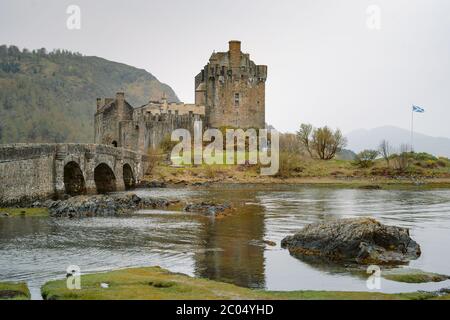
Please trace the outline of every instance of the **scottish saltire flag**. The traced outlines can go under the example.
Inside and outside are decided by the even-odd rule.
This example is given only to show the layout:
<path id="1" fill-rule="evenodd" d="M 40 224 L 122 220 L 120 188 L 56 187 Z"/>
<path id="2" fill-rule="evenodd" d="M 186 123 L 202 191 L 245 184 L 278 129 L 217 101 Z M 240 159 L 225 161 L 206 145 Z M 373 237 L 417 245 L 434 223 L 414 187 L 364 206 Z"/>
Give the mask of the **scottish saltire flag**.
<path id="1" fill-rule="evenodd" d="M 423 113 L 425 112 L 424 108 L 417 106 L 413 105 L 412 107 L 412 111 L 415 112 L 419 113 Z"/>

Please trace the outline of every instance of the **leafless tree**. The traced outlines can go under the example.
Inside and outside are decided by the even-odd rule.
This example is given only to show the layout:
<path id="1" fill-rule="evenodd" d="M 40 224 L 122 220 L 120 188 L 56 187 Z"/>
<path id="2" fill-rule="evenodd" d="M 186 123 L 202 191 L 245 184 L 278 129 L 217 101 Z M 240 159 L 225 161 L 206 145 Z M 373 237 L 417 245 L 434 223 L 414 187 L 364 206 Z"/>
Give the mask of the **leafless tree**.
<path id="1" fill-rule="evenodd" d="M 404 171 L 408 168 L 409 164 L 410 152 L 409 154 L 410 147 L 406 144 L 402 144 L 400 147 L 399 154 L 395 156 L 394 161 L 394 168 L 398 170 L 403 172 Z"/>
<path id="2" fill-rule="evenodd" d="M 325 160 L 329 160 L 331 159 L 346 146 L 347 142 L 346 138 L 342 134 L 340 130 L 338 129 L 334 131 L 327 126 L 320 128 L 313 128 L 312 125 L 306 124 L 302 124 L 297 134 L 301 143 L 312 157 L 316 156 L 320 159 Z"/>
<path id="3" fill-rule="evenodd" d="M 387 140 L 382 140 L 379 146 L 379 152 L 386 162 L 388 167 L 389 167 L 390 163 L 390 158 L 392 154 L 392 148 Z"/>
<path id="4" fill-rule="evenodd" d="M 311 134 L 313 131 L 313 126 L 310 124 L 301 124 L 300 127 L 299 131 L 297 132 L 297 136 L 300 142 L 309 154 L 312 158 L 313 156 L 312 151 L 310 145 L 310 138 Z"/>
<path id="5" fill-rule="evenodd" d="M 297 135 L 295 134 L 289 133 L 279 134 L 279 143 L 280 151 L 282 152 L 286 152 L 299 154 L 302 153 L 302 145 L 301 145 Z"/>

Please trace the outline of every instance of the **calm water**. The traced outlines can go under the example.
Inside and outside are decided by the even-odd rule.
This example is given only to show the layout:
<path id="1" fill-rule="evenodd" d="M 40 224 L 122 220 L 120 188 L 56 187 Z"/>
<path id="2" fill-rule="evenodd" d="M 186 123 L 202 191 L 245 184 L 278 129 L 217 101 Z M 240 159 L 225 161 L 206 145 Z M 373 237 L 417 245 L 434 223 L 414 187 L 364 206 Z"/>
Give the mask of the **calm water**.
<path id="1" fill-rule="evenodd" d="M 40 299 L 40 286 L 48 280 L 64 277 L 68 265 L 79 265 L 83 273 L 128 267 L 158 265 L 173 271 L 235 283 L 241 286 L 274 290 L 293 290 L 306 289 L 367 291 L 365 277 L 342 269 L 301 261 L 289 255 L 288 251 L 280 248 L 280 240 L 308 223 L 336 217 L 372 216 L 384 223 L 411 228 L 411 235 L 422 247 L 422 255 L 418 260 L 411 262 L 409 266 L 432 272 L 450 274 L 450 190 L 414 191 L 353 190 L 324 188 L 276 186 L 269 187 L 230 186 L 225 189 L 217 187 L 205 189 L 163 189 L 141 190 L 135 192 L 142 195 L 160 196 L 173 199 L 227 201 L 239 208 L 237 214 L 216 220 L 199 215 L 155 210 L 141 210 L 130 216 L 109 218 L 60 219 L 48 218 L 0 218 L 0 280 L 26 281 L 30 287 L 33 298 Z M 435 290 L 450 286 L 450 281 L 433 284 L 402 284 L 382 279 L 382 292 L 401 292 L 421 290 Z M 277 242 L 277 247 L 264 246 L 263 239 Z"/>

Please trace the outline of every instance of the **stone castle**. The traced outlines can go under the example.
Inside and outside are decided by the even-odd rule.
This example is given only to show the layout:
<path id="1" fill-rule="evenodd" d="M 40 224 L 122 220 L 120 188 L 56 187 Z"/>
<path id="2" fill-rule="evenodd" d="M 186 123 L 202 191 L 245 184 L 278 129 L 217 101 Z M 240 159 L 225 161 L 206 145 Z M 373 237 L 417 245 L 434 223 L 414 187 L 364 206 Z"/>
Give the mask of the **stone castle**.
<path id="1" fill-rule="evenodd" d="M 265 128 L 265 83 L 267 76 L 267 65 L 256 65 L 250 58 L 249 54 L 241 53 L 241 43 L 237 41 L 230 41 L 228 52 L 214 52 L 206 65 L 195 78 L 195 104 L 189 104 L 168 102 L 164 95 L 160 101 L 151 101 L 145 105 L 135 108 L 126 101 L 124 93 L 118 92 L 115 98 L 97 99 L 97 109 L 95 115 L 95 143 L 111 145 L 145 153 L 150 149 L 156 149 L 163 139 L 168 136 L 177 128 L 183 128 L 193 131 L 195 120 L 203 120 L 203 128 L 217 128 L 224 127 L 243 128 Z"/>

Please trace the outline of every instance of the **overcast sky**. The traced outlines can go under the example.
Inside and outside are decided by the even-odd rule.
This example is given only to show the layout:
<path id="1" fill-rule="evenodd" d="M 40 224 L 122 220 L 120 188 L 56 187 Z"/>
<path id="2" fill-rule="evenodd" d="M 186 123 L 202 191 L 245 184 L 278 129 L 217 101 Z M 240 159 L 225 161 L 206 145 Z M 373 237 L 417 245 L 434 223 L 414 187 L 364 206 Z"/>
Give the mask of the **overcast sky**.
<path id="1" fill-rule="evenodd" d="M 242 40 L 242 50 L 249 53 L 256 64 L 268 64 L 268 78 L 266 86 L 266 121 L 281 131 L 295 131 L 301 122 L 339 127 L 345 132 L 360 128 L 371 128 L 383 125 L 393 125 L 405 128 L 410 128 L 412 103 L 426 108 L 426 114 L 416 116 L 416 131 L 431 135 L 450 137 L 450 0 L 301 0 L 285 1 L 263 0 L 229 0 L 225 1 L 197 0 L 130 0 L 126 1 L 96 0 L 0 0 L 0 43 L 33 49 L 42 47 L 67 49 L 124 63 L 149 71 L 161 81 L 170 85 L 184 102 L 194 102 L 194 77 L 207 62 L 213 50 L 226 52 L 229 39 Z M 66 10 L 69 5 L 78 5 L 81 10 L 81 30 L 69 30 L 66 26 L 67 15 Z M 376 5 L 381 9 L 380 31 L 367 28 L 368 5 Z"/>

